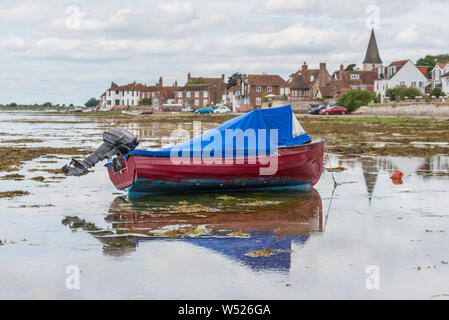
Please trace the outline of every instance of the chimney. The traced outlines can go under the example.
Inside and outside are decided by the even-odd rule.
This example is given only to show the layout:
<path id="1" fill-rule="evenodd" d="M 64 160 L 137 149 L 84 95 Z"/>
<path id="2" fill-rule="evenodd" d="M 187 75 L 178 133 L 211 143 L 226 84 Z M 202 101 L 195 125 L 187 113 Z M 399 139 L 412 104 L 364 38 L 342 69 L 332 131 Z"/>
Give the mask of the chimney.
<path id="1" fill-rule="evenodd" d="M 327 84 L 328 79 L 327 78 L 326 63 L 322 63 L 324 62 L 320 63 L 319 80 L 320 86 L 326 86 Z"/>
<path id="2" fill-rule="evenodd" d="M 187 82 L 190 82 L 191 77 L 191 73 L 189 72 L 187 76 Z"/>
<path id="3" fill-rule="evenodd" d="M 302 71 L 303 73 L 307 71 L 308 70 L 308 66 L 306 62 L 304 62 L 304 64 L 302 66 Z"/>
<path id="4" fill-rule="evenodd" d="M 342 63 L 340 66 L 340 71 L 337 77 L 338 77 L 339 80 L 343 80 L 344 69 L 344 65 Z"/>
<path id="5" fill-rule="evenodd" d="M 178 83 L 177 80 L 175 80 L 174 85 L 176 87 L 178 87 Z"/>
<path id="6" fill-rule="evenodd" d="M 223 73 L 221 77 L 222 79 L 223 81 L 225 79 L 225 75 Z"/>
<path id="7" fill-rule="evenodd" d="M 163 80 L 162 75 L 159 79 L 159 86 L 162 86 L 163 84 Z"/>

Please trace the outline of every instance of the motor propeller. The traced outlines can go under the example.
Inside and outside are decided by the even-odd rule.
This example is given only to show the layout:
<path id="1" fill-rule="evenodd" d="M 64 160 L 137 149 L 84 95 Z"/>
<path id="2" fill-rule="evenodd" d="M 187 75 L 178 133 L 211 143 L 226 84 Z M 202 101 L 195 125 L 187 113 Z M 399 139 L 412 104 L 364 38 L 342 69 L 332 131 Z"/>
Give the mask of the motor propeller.
<path id="1" fill-rule="evenodd" d="M 107 159 L 111 159 L 116 156 L 121 158 L 136 148 L 139 144 L 138 137 L 125 129 L 117 127 L 107 131 L 103 132 L 103 137 L 104 143 L 95 151 L 88 156 L 82 161 L 72 159 L 69 165 L 65 165 L 62 169 L 62 172 L 67 176 L 77 176 L 81 175 L 100 161 Z"/>

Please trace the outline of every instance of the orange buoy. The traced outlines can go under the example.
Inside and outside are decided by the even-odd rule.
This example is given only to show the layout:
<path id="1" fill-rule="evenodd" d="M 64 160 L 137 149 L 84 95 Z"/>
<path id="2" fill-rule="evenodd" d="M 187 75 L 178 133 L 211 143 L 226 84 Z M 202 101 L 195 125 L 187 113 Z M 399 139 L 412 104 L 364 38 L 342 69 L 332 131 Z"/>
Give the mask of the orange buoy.
<path id="1" fill-rule="evenodd" d="M 391 177 L 393 179 L 402 179 L 403 175 L 403 173 L 399 171 L 394 171 Z"/>
<path id="2" fill-rule="evenodd" d="M 396 185 L 401 185 L 403 184 L 403 180 L 401 179 L 392 179 L 393 184 Z"/>

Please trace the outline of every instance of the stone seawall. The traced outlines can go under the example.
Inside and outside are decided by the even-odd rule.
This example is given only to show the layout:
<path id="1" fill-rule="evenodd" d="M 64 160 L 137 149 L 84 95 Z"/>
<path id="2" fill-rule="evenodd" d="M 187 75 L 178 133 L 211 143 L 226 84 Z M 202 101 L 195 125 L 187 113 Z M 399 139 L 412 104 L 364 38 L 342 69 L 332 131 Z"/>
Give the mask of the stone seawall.
<path id="1" fill-rule="evenodd" d="M 404 105 L 396 104 L 386 104 L 382 105 L 375 105 L 365 106 L 361 107 L 356 111 L 352 114 L 365 115 L 388 116 L 412 116 L 435 117 L 449 117 L 449 105 L 447 104 L 442 105 L 436 104 L 410 104 Z"/>

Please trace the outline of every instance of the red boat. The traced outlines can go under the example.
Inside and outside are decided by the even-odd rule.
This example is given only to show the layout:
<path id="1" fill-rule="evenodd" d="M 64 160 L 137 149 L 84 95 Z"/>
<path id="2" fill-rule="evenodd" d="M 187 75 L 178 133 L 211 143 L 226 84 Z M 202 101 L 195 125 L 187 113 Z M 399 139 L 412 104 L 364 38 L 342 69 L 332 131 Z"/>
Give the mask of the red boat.
<path id="1" fill-rule="evenodd" d="M 67 175 L 81 175 L 101 160 L 114 158 L 106 165 L 111 180 L 118 189 L 125 189 L 133 193 L 160 193 L 183 192 L 224 191 L 247 189 L 286 188 L 307 189 L 316 184 L 322 174 L 324 145 L 323 141 L 313 142 L 301 126 L 290 106 L 268 109 L 257 109 L 225 122 L 216 128 L 183 143 L 161 150 L 154 151 L 136 150 L 138 138 L 124 129 L 114 128 L 103 133 L 104 143 L 94 152 L 81 162 L 73 159 L 70 165 L 63 167 L 62 171 Z"/>
<path id="2" fill-rule="evenodd" d="M 260 168 L 269 167 L 258 164 L 250 164 L 250 158 L 246 157 L 243 164 L 237 164 L 235 160 L 230 164 L 206 164 L 200 159 L 199 164 L 192 163 L 179 165 L 172 162 L 170 157 L 164 157 L 133 155 L 127 157 L 125 166 L 119 172 L 114 172 L 112 165 L 108 164 L 107 167 L 110 179 L 118 189 L 126 189 L 130 192 L 146 193 L 193 192 L 244 189 L 267 188 L 290 188 L 307 189 L 316 184 L 321 176 L 323 164 L 324 141 L 318 141 L 296 146 L 278 147 L 278 170 L 274 175 L 260 176 Z"/>
<path id="3" fill-rule="evenodd" d="M 107 165 L 110 179 L 118 189 L 128 189 L 128 192 L 140 193 L 194 192 L 270 188 L 288 188 L 307 189 L 316 184 L 322 174 L 324 145 L 323 141 L 312 142 L 299 123 L 290 106 L 269 109 L 258 109 L 225 122 L 217 128 L 176 146 L 157 151 L 134 150 L 121 159 L 121 163 L 116 161 Z M 184 158 L 183 148 L 187 148 L 185 162 L 174 161 L 181 151 Z M 218 149 L 212 148 L 217 155 L 213 162 L 207 156 L 212 154 L 210 146 L 213 142 Z M 261 132 L 265 134 L 250 141 L 249 135 Z M 225 136 L 239 131 L 241 137 Z M 258 150 L 259 145 L 270 146 L 267 150 Z M 263 154 L 265 162 L 260 160 L 259 154 Z M 214 134 L 212 142 L 210 137 L 213 130 Z M 250 150 L 257 150 L 257 155 Z M 249 134 L 244 136 L 243 131 Z M 275 139 L 275 145 L 271 144 Z"/>

